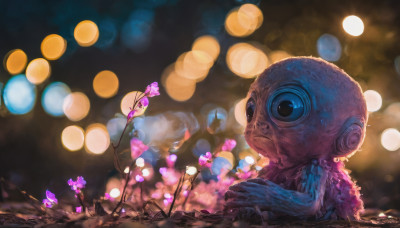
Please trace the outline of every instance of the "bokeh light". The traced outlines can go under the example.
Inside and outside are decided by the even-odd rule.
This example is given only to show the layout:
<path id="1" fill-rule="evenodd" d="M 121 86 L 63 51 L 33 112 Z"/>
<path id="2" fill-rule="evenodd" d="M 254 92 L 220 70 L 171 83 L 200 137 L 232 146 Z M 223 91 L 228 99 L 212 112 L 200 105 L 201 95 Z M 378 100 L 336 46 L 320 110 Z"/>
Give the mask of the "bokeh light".
<path id="1" fill-rule="evenodd" d="M 50 34 L 44 38 L 41 44 L 41 50 L 42 54 L 46 59 L 51 60 L 56 60 L 60 58 L 64 53 L 66 49 L 67 45 L 67 43 L 65 39 L 59 35 L 55 34 Z"/>
<path id="2" fill-rule="evenodd" d="M 217 175 L 221 174 L 223 172 L 227 171 L 232 170 L 233 167 L 231 163 L 226 158 L 222 157 L 217 157 L 213 160 L 212 167 L 211 165 L 212 174 Z"/>
<path id="3" fill-rule="evenodd" d="M 229 68 L 232 72 L 241 77 L 246 78 L 252 78 L 257 76 L 263 72 L 267 67 L 269 63 L 268 59 L 265 53 L 261 50 L 250 44 L 246 43 L 237 43 L 229 48 L 227 54 L 226 61 Z"/>
<path id="4" fill-rule="evenodd" d="M 67 127 L 62 131 L 61 138 L 62 144 L 67 150 L 72 151 L 77 151 L 81 149 L 83 147 L 84 143 L 84 131 L 81 127 L 74 125 L 72 125 Z"/>
<path id="5" fill-rule="evenodd" d="M 193 166 L 186 166 L 186 174 L 191 175 L 195 175 L 197 172 L 197 168 Z"/>
<path id="6" fill-rule="evenodd" d="M 118 78 L 114 72 L 108 70 L 104 70 L 104 71 L 99 72 L 95 77 L 93 81 L 93 88 L 96 94 L 97 95 L 102 98 L 109 98 L 113 96 L 117 93 L 119 86 L 119 82 Z"/>
<path id="7" fill-rule="evenodd" d="M 46 113 L 56 117 L 65 115 L 64 114 L 63 107 L 63 104 L 65 97 L 71 93 L 69 87 L 65 84 L 61 82 L 54 82 L 50 84 L 43 91 L 41 100 L 42 106 Z"/>
<path id="8" fill-rule="evenodd" d="M 381 143 L 384 148 L 389 151 L 395 151 L 399 149 L 400 147 L 400 132 L 396 129 L 392 128 L 388 128 L 383 131 L 381 135 Z"/>
<path id="9" fill-rule="evenodd" d="M 255 164 L 255 159 L 251 156 L 246 156 L 244 160 L 247 162 L 245 163 L 249 163 L 247 164 L 251 165 Z"/>
<path id="10" fill-rule="evenodd" d="M 379 110 L 381 108 L 382 104 L 382 98 L 380 94 L 376 91 L 372 90 L 368 90 L 364 92 L 364 96 L 366 101 L 367 106 L 367 110 L 370 112 L 374 112 Z"/>
<path id="11" fill-rule="evenodd" d="M 167 77 L 165 81 L 165 88 L 168 95 L 173 99 L 181 102 L 189 100 L 194 94 L 196 87 L 196 81 L 191 79 L 186 78 L 179 75 L 174 71 L 172 71 Z"/>
<path id="12" fill-rule="evenodd" d="M 260 9 L 256 5 L 252 4 L 245 4 L 238 8 L 234 9 L 230 12 L 228 14 L 225 21 L 225 28 L 228 33 L 233 36 L 238 37 L 245 37 L 251 35 L 254 31 L 260 27 L 263 21 L 263 15 Z"/>
<path id="13" fill-rule="evenodd" d="M 334 36 L 330 34 L 322 34 L 317 41 L 317 50 L 320 57 L 328 61 L 334 62 L 339 60 L 341 56 L 342 50 L 342 48 L 339 40 Z"/>
<path id="14" fill-rule="evenodd" d="M 208 74 L 209 70 L 213 66 L 213 61 L 212 57 L 203 51 L 189 51 L 179 56 L 175 64 L 175 72 L 181 77 L 196 81 L 198 82 L 203 80 Z"/>
<path id="15" fill-rule="evenodd" d="M 220 52 L 220 46 L 218 40 L 214 37 L 210 35 L 205 35 L 197 38 L 194 42 L 192 46 L 192 51 L 201 51 L 207 54 L 215 61 L 217 58 Z"/>
<path id="16" fill-rule="evenodd" d="M 222 151 L 218 153 L 217 156 L 217 157 L 221 157 L 226 159 L 231 165 L 232 167 L 235 161 L 235 158 L 232 152 L 226 151 Z"/>
<path id="17" fill-rule="evenodd" d="M 121 111 L 126 117 L 129 114 L 136 98 L 139 98 L 143 93 L 139 91 L 133 91 L 128 93 L 122 98 L 120 105 Z M 137 111 L 135 112 L 134 116 L 139 116 L 143 114 L 146 110 L 148 106 L 146 106 L 142 108 L 136 108 Z"/>
<path id="18" fill-rule="evenodd" d="M 353 36 L 359 36 L 363 33 L 364 29 L 364 24 L 362 20 L 358 17 L 354 15 L 352 15 L 345 18 L 342 23 L 343 27 L 344 30 L 349 34 Z"/>
<path id="19" fill-rule="evenodd" d="M 238 102 L 236 103 L 234 111 L 235 118 L 238 123 L 244 127 L 246 126 L 247 122 L 246 114 L 245 113 L 246 105 L 248 98 L 243 98 L 245 99 L 242 99 Z"/>
<path id="20" fill-rule="evenodd" d="M 117 142 L 126 124 L 126 118 L 124 117 L 117 117 L 109 120 L 106 125 L 110 136 L 110 138 L 113 142 Z"/>
<path id="21" fill-rule="evenodd" d="M 74 92 L 70 94 L 64 99 L 63 106 L 63 111 L 67 118 L 72 121 L 77 121 L 81 120 L 86 117 L 89 112 L 90 108 L 90 102 L 88 98 L 84 93 L 80 92 Z"/>
<path id="22" fill-rule="evenodd" d="M 13 75 L 21 73 L 25 68 L 28 60 L 27 56 L 23 50 L 19 49 L 15 49 L 9 52 L 8 52 L 4 60 L 4 66 L 7 71 L 11 74 Z"/>
<path id="23" fill-rule="evenodd" d="M 277 50 L 275 51 L 271 51 L 273 52 L 269 53 L 268 58 L 269 59 L 271 63 L 275 63 L 282 60 L 293 56 L 291 55 L 287 52 L 282 50 Z"/>
<path id="24" fill-rule="evenodd" d="M 136 159 L 136 163 L 135 161 L 137 167 L 144 167 L 145 163 L 145 160 L 141 157 L 140 157 Z"/>
<path id="25" fill-rule="evenodd" d="M 77 24 L 77 25 L 74 30 L 74 37 L 78 44 L 83 47 L 87 47 L 91 46 L 96 43 L 99 37 L 99 30 L 96 24 L 92 21 L 88 20 L 84 20 Z"/>
<path id="26" fill-rule="evenodd" d="M 110 144 L 110 138 L 106 127 L 102 124 L 98 123 L 95 123 L 88 126 L 86 131 L 85 138 L 85 147 L 86 151 L 95 154 L 103 154 L 108 148 Z"/>
<path id="27" fill-rule="evenodd" d="M 26 79 L 25 75 L 21 74 L 12 77 L 6 84 L 3 91 L 4 103 L 7 109 L 13 114 L 20 115 L 25 114 L 31 111 L 35 105 L 36 97 L 36 87 L 32 84 Z"/>
<path id="28" fill-rule="evenodd" d="M 114 198 L 118 198 L 120 195 L 120 190 L 117 188 L 113 188 L 109 193 L 110 197 Z"/>
<path id="29" fill-rule="evenodd" d="M 220 107 L 218 107 L 209 111 L 207 115 L 207 131 L 211 134 L 213 134 L 221 132 L 225 130 L 227 126 L 227 122 L 228 114 L 226 110 Z"/>
<path id="30" fill-rule="evenodd" d="M 32 60 L 28 65 L 26 69 L 26 76 L 29 81 L 34 84 L 40 84 L 43 82 L 50 76 L 51 70 L 49 62 L 45 59 L 41 58 L 37 58 L 37 59 Z"/>

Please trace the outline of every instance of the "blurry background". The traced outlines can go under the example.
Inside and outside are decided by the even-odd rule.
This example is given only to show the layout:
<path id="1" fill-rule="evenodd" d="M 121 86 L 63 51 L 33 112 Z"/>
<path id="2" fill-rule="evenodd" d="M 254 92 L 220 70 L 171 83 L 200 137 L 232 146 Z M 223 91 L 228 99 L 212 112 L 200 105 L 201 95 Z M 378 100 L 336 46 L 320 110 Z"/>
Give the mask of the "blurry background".
<path id="1" fill-rule="evenodd" d="M 143 141 L 153 147 L 143 155 L 144 159 L 155 164 L 163 151 L 178 153 L 178 165 L 195 164 L 199 155 L 218 145 L 216 138 L 235 137 L 239 143 L 236 155 L 247 148 L 241 136 L 245 122 L 244 111 L 244 99 L 252 80 L 270 64 L 290 56 L 318 56 L 336 64 L 358 81 L 365 92 L 370 116 L 366 140 L 361 150 L 346 164 L 361 187 L 366 206 L 383 209 L 400 208 L 400 76 L 400 3 L 396 1 L 372 1 L 228 0 L 214 1 L 152 0 L 84 1 L 80 0 L 40 1 L 0 1 L 0 55 L 4 60 L 0 72 L 0 174 L 40 199 L 48 187 L 59 194 L 67 189 L 66 180 L 82 174 L 95 194 L 102 195 L 108 178 L 116 174 L 113 165 L 110 143 L 117 141 L 126 120 L 126 116 L 136 91 L 141 91 L 153 81 L 159 81 L 161 95 L 151 99 L 146 115 L 135 119 L 135 128 Z M 121 151 L 128 150 L 128 136 L 123 141 Z"/>

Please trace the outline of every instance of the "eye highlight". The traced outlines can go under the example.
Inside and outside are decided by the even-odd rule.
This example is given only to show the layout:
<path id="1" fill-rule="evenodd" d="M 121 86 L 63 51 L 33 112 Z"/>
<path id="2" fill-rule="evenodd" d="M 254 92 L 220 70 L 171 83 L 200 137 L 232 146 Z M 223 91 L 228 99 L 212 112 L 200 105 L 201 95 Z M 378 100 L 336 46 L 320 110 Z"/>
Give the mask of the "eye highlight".
<path id="1" fill-rule="evenodd" d="M 306 117 L 309 113 L 311 105 L 310 100 L 307 93 L 303 89 L 292 86 L 280 88 L 276 90 L 268 100 L 266 107 L 268 113 L 273 121 L 279 125 L 290 126 L 296 125 L 300 121 Z"/>
<path id="2" fill-rule="evenodd" d="M 248 124 L 252 120 L 255 110 L 255 102 L 253 98 L 251 98 L 247 101 L 246 108 L 246 116 Z"/>

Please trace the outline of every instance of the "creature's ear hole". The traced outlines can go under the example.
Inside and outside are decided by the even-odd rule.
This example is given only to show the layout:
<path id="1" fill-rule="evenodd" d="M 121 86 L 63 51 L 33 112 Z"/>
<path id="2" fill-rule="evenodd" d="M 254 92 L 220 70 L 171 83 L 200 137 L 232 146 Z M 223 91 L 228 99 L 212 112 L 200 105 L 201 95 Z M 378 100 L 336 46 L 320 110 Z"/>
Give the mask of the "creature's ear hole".
<path id="1" fill-rule="evenodd" d="M 334 153 L 334 156 L 340 157 L 344 157 L 349 155 L 356 151 L 361 145 L 364 139 L 365 135 L 365 130 L 364 123 L 360 118 L 356 117 L 352 117 L 346 120 L 346 121 L 342 127 L 336 140 L 336 149 Z"/>

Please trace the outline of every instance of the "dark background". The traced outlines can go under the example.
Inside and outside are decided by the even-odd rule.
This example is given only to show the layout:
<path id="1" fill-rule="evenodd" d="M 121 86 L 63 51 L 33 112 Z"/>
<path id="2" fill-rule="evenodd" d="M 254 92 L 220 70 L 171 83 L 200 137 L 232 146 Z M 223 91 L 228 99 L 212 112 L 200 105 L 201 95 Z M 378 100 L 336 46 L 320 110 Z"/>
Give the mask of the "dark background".
<path id="1" fill-rule="evenodd" d="M 40 44 L 45 35 L 55 33 L 64 37 L 68 44 L 66 53 L 57 61 L 51 61 L 52 75 L 46 83 L 38 86 L 39 96 L 45 86 L 51 81 L 63 81 L 74 91 L 84 91 L 91 101 L 91 110 L 86 118 L 76 123 L 83 127 L 95 122 L 105 123 L 119 111 L 119 103 L 124 94 L 133 90 L 141 90 L 152 81 L 160 81 L 163 70 L 183 52 L 189 50 L 195 38 L 205 34 L 214 35 L 220 42 L 221 54 L 206 79 L 198 84 L 194 96 L 186 102 L 177 102 L 171 99 L 161 86 L 161 96 L 152 99 L 147 116 L 173 110 L 187 111 L 198 115 L 202 106 L 209 103 L 216 104 L 226 109 L 231 108 L 237 100 L 245 96 L 252 79 L 242 79 L 230 72 L 225 63 L 226 50 L 234 43 L 244 41 L 256 41 L 264 46 L 266 51 L 284 50 L 294 56 L 318 56 L 316 41 L 324 33 L 335 35 L 341 42 L 343 51 L 340 60 L 335 63 L 358 81 L 364 90 L 372 89 L 377 91 L 383 96 L 383 106 L 380 111 L 371 114 L 365 142 L 361 151 L 351 158 L 347 166 L 361 187 L 366 206 L 384 209 L 395 208 L 400 209 L 400 151 L 386 151 L 380 144 L 380 134 L 386 127 L 400 128 L 399 118 L 388 117 L 384 110 L 390 104 L 400 100 L 400 79 L 393 60 L 400 54 L 400 1 L 338 1 L 272 0 L 258 1 L 224 0 L 218 1 L 148 0 L 138 1 L 116 0 L 84 1 L 80 0 L 42 1 L 13 0 L 0 2 L 0 56 L 5 56 L 11 49 L 20 48 L 26 52 L 29 60 L 41 57 Z M 65 118 L 54 118 L 45 113 L 38 100 L 33 111 L 23 116 L 12 116 L 2 104 L 0 114 L 0 174 L 37 197 L 43 198 L 45 189 L 51 188 L 58 193 L 67 190 L 66 179 L 82 174 L 88 182 L 88 188 L 102 189 L 108 177 L 114 174 L 111 150 L 99 156 L 87 154 L 83 149 L 72 154 L 62 147 L 60 135 L 63 128 L 74 123 Z M 264 21 L 261 27 L 247 38 L 234 38 L 224 31 L 225 16 L 233 8 L 247 2 L 257 4 L 263 12 Z M 98 24 L 107 21 L 115 25 L 116 33 L 104 37 L 100 26 L 100 39 L 93 47 L 81 48 L 74 39 L 73 30 L 76 24 L 88 18 Z M 117 95 L 110 99 L 100 99 L 92 91 L 92 81 L 96 73 L 105 69 L 111 70 L 119 76 L 120 88 Z M 133 46 L 124 45 L 122 32 L 124 25 L 135 10 L 145 10 L 149 26 L 138 32 L 143 34 L 145 41 Z M 344 17 L 354 14 L 359 16 L 365 24 L 364 34 L 359 37 L 352 37 L 344 32 L 341 23 Z M 5 68 L 0 68 L 0 82 L 4 85 L 10 77 Z M 194 156 L 185 156 L 190 160 L 195 160 Z"/>

